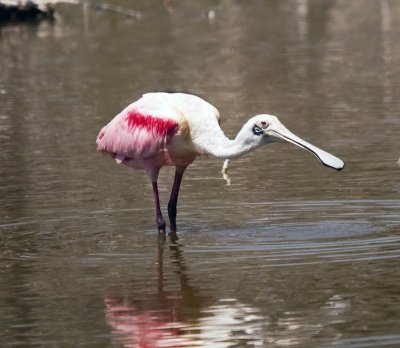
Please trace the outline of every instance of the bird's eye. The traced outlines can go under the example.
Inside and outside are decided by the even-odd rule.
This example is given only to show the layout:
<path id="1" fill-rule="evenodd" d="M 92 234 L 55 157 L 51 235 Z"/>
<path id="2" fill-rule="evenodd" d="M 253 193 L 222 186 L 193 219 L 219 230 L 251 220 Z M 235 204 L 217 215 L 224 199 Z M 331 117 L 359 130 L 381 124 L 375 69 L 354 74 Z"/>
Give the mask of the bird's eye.
<path id="1" fill-rule="evenodd" d="M 268 128 L 269 124 L 265 121 L 261 121 L 261 127 L 264 129 Z"/>
<path id="2" fill-rule="evenodd" d="M 255 125 L 252 130 L 253 134 L 257 135 L 261 135 L 263 132 L 261 128 L 256 125 Z"/>

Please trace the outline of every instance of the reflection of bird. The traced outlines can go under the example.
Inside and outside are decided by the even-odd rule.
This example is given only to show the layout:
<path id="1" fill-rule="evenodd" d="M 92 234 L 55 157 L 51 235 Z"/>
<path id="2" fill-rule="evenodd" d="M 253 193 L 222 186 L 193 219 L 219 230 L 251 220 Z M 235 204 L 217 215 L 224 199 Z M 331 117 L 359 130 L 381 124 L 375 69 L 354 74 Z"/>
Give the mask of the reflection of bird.
<path id="1" fill-rule="evenodd" d="M 253 305 L 243 303 L 237 300 L 230 294 L 229 298 L 219 298 L 216 303 L 214 296 L 209 296 L 211 290 L 203 287 L 204 293 L 191 284 L 191 272 L 185 260 L 184 250 L 179 243 L 170 243 L 168 250 L 165 245 L 166 238 L 162 234 L 159 238 L 157 253 L 157 268 L 156 275 L 151 272 L 145 272 L 146 278 L 138 277 L 136 273 L 131 276 L 119 275 L 120 280 L 116 279 L 112 282 L 112 286 L 107 290 L 105 298 L 105 318 L 111 330 L 111 338 L 115 346 L 134 348 L 181 347 L 230 347 L 239 345 L 260 347 L 265 346 L 264 333 L 266 318 L 262 316 L 259 309 Z M 152 286 L 156 280 L 156 286 L 153 291 Z M 114 274 L 119 274 L 118 270 L 114 270 Z M 171 256 L 165 260 L 166 255 Z"/>
<path id="2" fill-rule="evenodd" d="M 188 165 L 192 163 L 197 156 L 204 155 L 211 155 L 222 159 L 238 157 L 267 143 L 287 141 L 311 152 L 326 166 L 339 170 L 343 168 L 344 164 L 340 159 L 308 143 L 291 133 L 275 116 L 263 114 L 252 117 L 244 125 L 234 140 L 227 139 L 219 125 L 219 112 L 209 103 L 196 96 L 182 93 L 159 93 L 147 93 L 137 101 L 131 104 L 120 113 L 107 125 L 100 132 L 97 139 L 97 151 L 111 153 L 117 163 L 122 163 L 130 167 L 145 169 L 152 183 L 156 210 L 156 220 L 159 232 L 165 233 L 165 223 L 160 207 L 157 180 L 160 168 L 167 165 L 172 165 L 176 167 L 175 178 L 168 206 L 171 232 L 176 232 L 176 208 L 179 190 L 183 174 Z"/>
<path id="3" fill-rule="evenodd" d="M 147 278 L 141 278 L 148 285 L 144 286 L 137 278 L 137 274 L 133 273 L 133 278 L 125 275 L 121 277 L 122 283 L 116 281 L 108 291 L 105 300 L 106 319 L 114 334 L 114 338 L 118 346 L 142 348 L 147 347 L 185 347 L 194 340 L 187 332 L 193 333 L 188 327 L 192 328 L 193 323 L 197 323 L 203 315 L 201 313 L 205 304 L 206 298 L 200 293 L 198 289 L 191 285 L 189 277 L 190 273 L 186 263 L 181 245 L 172 242 L 166 249 L 166 235 L 161 235 L 158 240 L 156 273 L 146 272 Z M 169 284 L 175 284 L 172 288 Z"/>

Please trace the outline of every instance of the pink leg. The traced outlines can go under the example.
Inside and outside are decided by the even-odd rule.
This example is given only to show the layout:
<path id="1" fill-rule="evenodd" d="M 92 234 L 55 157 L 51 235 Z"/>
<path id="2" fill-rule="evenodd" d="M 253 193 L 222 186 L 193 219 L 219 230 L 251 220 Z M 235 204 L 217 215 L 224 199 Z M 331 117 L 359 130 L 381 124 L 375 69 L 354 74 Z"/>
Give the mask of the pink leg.
<path id="1" fill-rule="evenodd" d="M 177 167 L 176 169 L 175 176 L 170 198 L 168 205 L 168 213 L 170 221 L 170 228 L 172 233 L 176 232 L 177 228 L 176 224 L 177 208 L 177 204 L 180 186 L 184 171 L 185 171 L 186 167 Z"/>
<path id="2" fill-rule="evenodd" d="M 155 205 L 156 211 L 156 223 L 160 234 L 165 234 L 165 228 L 166 226 L 165 221 L 162 215 L 160 206 L 159 195 L 158 186 L 157 181 L 153 181 L 155 182 L 152 182 L 154 198 Z"/>

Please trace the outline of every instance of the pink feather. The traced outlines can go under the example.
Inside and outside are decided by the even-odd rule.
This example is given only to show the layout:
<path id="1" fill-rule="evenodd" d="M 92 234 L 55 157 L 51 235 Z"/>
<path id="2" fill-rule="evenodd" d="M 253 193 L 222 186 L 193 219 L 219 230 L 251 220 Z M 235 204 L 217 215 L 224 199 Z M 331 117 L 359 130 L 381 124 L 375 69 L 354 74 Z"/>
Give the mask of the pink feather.
<path id="1" fill-rule="evenodd" d="M 177 131 L 179 126 L 177 122 L 173 120 L 150 115 L 145 115 L 134 109 L 118 114 L 108 125 L 101 130 L 97 138 L 97 151 L 111 153 L 119 162 L 125 159 L 142 159 L 155 156 L 161 152 L 167 142 Z"/>

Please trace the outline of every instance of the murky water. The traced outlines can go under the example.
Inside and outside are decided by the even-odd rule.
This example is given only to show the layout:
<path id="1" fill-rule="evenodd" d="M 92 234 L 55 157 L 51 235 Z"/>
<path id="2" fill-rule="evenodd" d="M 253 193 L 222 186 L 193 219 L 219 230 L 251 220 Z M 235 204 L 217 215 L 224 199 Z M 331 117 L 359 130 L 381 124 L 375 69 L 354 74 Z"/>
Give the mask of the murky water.
<path id="1" fill-rule="evenodd" d="M 153 1 L 113 2 L 142 12 L 136 21 L 114 13 L 64 5 L 57 7 L 60 17 L 53 23 L 0 26 L 0 347 L 271 347 L 292 346 L 315 347 L 400 347 L 400 186 L 399 182 L 400 132 L 400 3 L 391 0 L 317 1 L 230 1 Z M 99 129 L 127 104 L 149 90 L 187 90 L 204 97 L 220 109 L 226 134 L 232 138 L 250 115 L 266 112 L 276 114 L 296 134 L 344 159 L 347 167 L 339 173 L 321 166 L 311 155 L 290 145 L 272 145 L 231 162 L 229 187 L 221 175 L 221 160 L 198 159 L 185 174 L 178 210 L 179 241 L 159 240 L 156 234 L 151 188 L 144 174 L 115 165 L 110 158 L 96 154 L 94 141 Z M 160 177 L 161 198 L 165 209 L 173 178 L 173 171 L 166 167 Z"/>

